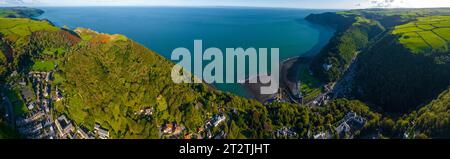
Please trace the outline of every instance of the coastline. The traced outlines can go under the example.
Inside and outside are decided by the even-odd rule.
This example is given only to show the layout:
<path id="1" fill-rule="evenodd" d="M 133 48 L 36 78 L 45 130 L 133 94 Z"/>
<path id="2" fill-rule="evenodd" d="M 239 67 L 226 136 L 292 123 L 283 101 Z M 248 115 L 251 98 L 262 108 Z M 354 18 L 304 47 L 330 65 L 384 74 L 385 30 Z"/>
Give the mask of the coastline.
<path id="1" fill-rule="evenodd" d="M 279 87 L 282 92 L 290 94 L 291 92 L 298 91 L 297 87 L 297 83 L 300 79 L 299 78 L 299 68 L 300 64 L 307 63 L 311 60 L 309 57 L 301 56 L 296 56 L 287 59 L 281 62 L 280 69 L 280 82 L 279 80 L 280 87 Z M 251 95 L 255 99 L 260 102 L 263 103 L 267 101 L 276 97 L 278 93 L 277 94 L 265 95 L 260 94 L 260 88 L 266 84 L 257 83 L 253 84 L 247 83 L 242 84 L 243 86 Z"/>
<path id="2" fill-rule="evenodd" d="M 306 20 L 305 25 L 316 29 L 316 31 L 319 31 L 319 37 L 316 44 L 312 46 L 311 50 L 304 52 L 302 51 L 292 57 L 286 59 L 280 63 L 280 88 L 288 92 L 297 91 L 296 88 L 297 82 L 299 81 L 298 76 L 298 62 L 308 62 L 313 57 L 327 44 L 328 44 L 328 40 L 332 38 L 335 31 L 334 29 L 310 22 Z M 237 85 L 243 86 L 238 89 L 234 89 L 234 85 L 231 87 L 223 87 L 215 85 L 210 85 L 208 86 L 224 92 L 228 92 L 233 94 L 247 98 L 255 99 L 261 102 L 267 101 L 267 99 L 273 98 L 275 94 L 271 95 L 261 95 L 260 90 L 261 84 L 250 84 L 246 83 Z M 141 42 L 141 44 L 153 50 L 159 54 L 167 58 L 168 57 L 163 53 L 169 51 L 156 51 L 156 49 L 149 44 L 145 42 Z M 298 19 L 294 19 L 298 23 L 302 23 L 305 21 Z M 140 38 L 134 38 L 130 35 L 129 38 L 135 40 Z M 295 44 L 302 46 L 303 43 L 298 42 Z M 40 15 L 39 18 L 48 18 L 48 17 Z M 108 33 L 111 31 L 106 31 L 104 32 Z M 155 43 L 151 45 L 159 45 Z M 237 92 L 245 92 L 243 93 L 235 93 Z M 290 53 L 289 56 L 293 56 Z M 102 30 L 100 29 L 94 29 L 97 30 Z"/>
<path id="3" fill-rule="evenodd" d="M 315 56 L 319 54 L 322 49 L 327 45 L 328 45 L 330 40 L 334 37 L 336 30 L 332 29 L 334 30 L 331 35 L 328 35 L 327 32 L 320 32 L 318 43 L 308 51 L 300 54 L 297 56 L 291 57 L 282 61 L 280 65 L 280 90 L 282 90 L 282 93 L 287 93 L 289 96 L 289 98 L 292 97 L 292 92 L 298 92 L 297 83 L 300 79 L 299 78 L 299 70 L 300 64 L 309 63 Z M 261 95 L 259 88 L 265 85 L 259 84 L 252 84 L 246 83 L 241 85 L 250 93 L 252 97 L 262 103 L 274 98 L 278 94 L 266 95 Z M 323 26 L 319 24 L 312 23 L 308 23 L 308 24 L 318 28 L 321 30 L 325 28 L 330 29 L 329 27 Z"/>

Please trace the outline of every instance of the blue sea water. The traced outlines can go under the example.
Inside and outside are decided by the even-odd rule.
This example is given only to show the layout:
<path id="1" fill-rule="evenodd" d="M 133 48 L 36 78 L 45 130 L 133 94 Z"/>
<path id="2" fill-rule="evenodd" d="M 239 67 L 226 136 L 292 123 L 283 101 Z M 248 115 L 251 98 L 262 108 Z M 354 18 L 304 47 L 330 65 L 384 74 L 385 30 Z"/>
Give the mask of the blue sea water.
<path id="1" fill-rule="evenodd" d="M 79 27 L 88 28 L 104 33 L 117 34 L 123 34 L 153 50 L 169 59 L 173 50 L 179 47 L 189 48 L 193 53 L 194 40 L 202 40 L 204 49 L 211 47 L 220 48 L 224 53 L 226 48 L 247 48 L 251 47 L 258 48 L 280 48 L 280 61 L 288 58 L 316 52 L 326 43 L 334 33 L 333 29 L 309 23 L 303 18 L 312 13 L 320 13 L 328 10 L 283 9 L 279 8 L 252 8 L 242 7 L 238 8 L 224 7 L 142 7 L 47 7 L 42 9 L 46 12 L 38 18 L 48 19 L 58 26 L 66 26 L 72 29 Z M 238 84 L 215 84 L 216 88 L 247 97 L 246 91 Z"/>

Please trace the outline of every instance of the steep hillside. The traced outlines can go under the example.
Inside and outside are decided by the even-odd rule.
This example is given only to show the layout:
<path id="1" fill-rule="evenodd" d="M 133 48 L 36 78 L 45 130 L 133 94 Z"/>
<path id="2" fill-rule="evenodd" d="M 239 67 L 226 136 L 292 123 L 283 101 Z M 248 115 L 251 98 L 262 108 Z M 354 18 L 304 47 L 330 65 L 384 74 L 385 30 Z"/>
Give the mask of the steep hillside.
<path id="1" fill-rule="evenodd" d="M 329 45 L 325 47 L 310 66 L 316 76 L 327 82 L 339 81 L 342 79 L 349 84 L 347 86 L 348 93 L 340 96 L 361 100 L 370 105 L 370 109 L 385 115 L 378 126 L 385 136 L 397 138 L 448 138 L 450 98 L 448 98 L 450 82 L 450 63 L 449 41 L 447 28 L 449 24 L 448 20 L 450 9 L 394 9 L 390 10 L 376 9 L 356 10 L 315 15 L 310 16 L 307 20 L 327 25 L 339 24 L 336 27 L 342 31 L 337 33 Z M 382 25 L 386 30 L 380 34 L 364 42 L 358 50 L 359 54 L 354 53 L 353 45 L 344 45 L 350 43 L 343 40 L 336 41 L 349 31 L 342 28 L 346 26 L 350 30 L 355 27 L 346 23 L 333 22 L 328 24 L 326 19 L 336 18 L 340 16 L 352 19 L 359 17 L 375 21 Z M 355 58 L 354 68 L 347 70 L 348 62 L 338 62 L 346 60 L 337 60 L 331 65 L 330 59 L 346 59 L 341 57 Z M 352 40 L 351 44 L 357 44 L 359 36 L 350 36 Z M 395 121 L 387 116 L 397 116 L 401 118 Z M 348 51 L 339 51 L 339 46 L 344 46 Z M 361 21 L 361 19 L 353 22 Z"/>
<path id="2" fill-rule="evenodd" d="M 254 101 L 243 100 L 236 97 L 208 90 L 206 85 L 183 84 L 179 85 L 172 83 L 170 73 L 173 64 L 159 55 L 134 42 L 123 37 L 118 38 L 113 35 L 102 34 L 83 29 L 79 29 L 75 31 L 86 40 L 80 43 L 79 47 L 65 57 L 60 71 L 56 74 L 62 78 L 60 88 L 64 90 L 65 102 L 61 104 L 57 103 L 56 108 L 59 112 L 68 114 L 75 122 L 92 128 L 96 122 L 111 130 L 115 138 L 160 138 L 159 129 L 164 125 L 170 123 L 176 123 L 185 127 L 187 133 L 195 133 L 204 125 L 204 121 L 221 111 L 227 111 L 236 110 L 235 114 L 230 114 L 234 119 L 243 120 L 237 123 L 242 131 L 253 132 L 246 135 L 241 134 L 238 136 L 254 138 L 269 137 L 264 133 L 262 125 L 255 125 L 250 123 L 269 123 L 270 127 L 270 120 L 264 107 Z M 148 118 L 143 118 L 135 113 L 147 107 L 155 108 L 154 114 Z M 261 119 L 257 120 L 246 117 L 255 112 Z"/>
<path id="3" fill-rule="evenodd" d="M 355 14 L 333 13 L 326 13 L 319 15 L 311 15 L 306 18 L 307 20 L 318 23 L 336 27 L 337 31 L 334 36 L 330 41 L 313 60 L 310 67 L 316 76 L 326 82 L 334 82 L 340 79 L 346 70 L 360 51 L 366 48 L 370 40 L 371 40 L 384 31 L 384 27 L 382 26 L 376 21 L 371 20 Z"/>
<path id="4" fill-rule="evenodd" d="M 307 19 L 314 22 L 328 24 L 324 20 L 338 17 L 350 19 L 354 19 L 353 24 L 343 23 L 337 23 L 339 28 L 348 28 L 337 32 L 335 36 L 314 60 L 310 66 L 316 76 L 327 82 L 332 82 L 340 80 L 351 63 L 356 60 L 356 66 L 349 73 L 351 85 L 351 93 L 345 96 L 362 100 L 369 103 L 377 110 L 382 112 L 403 113 L 417 109 L 434 99 L 450 85 L 450 70 L 448 62 L 450 57 L 448 50 L 449 43 L 446 31 L 448 22 L 449 9 L 418 9 L 414 10 L 402 9 L 385 10 L 373 9 L 371 10 L 356 10 L 316 15 L 311 15 Z M 362 30 L 360 26 L 364 26 Z"/>
<path id="5" fill-rule="evenodd" d="M 403 118 L 403 119 L 398 121 L 397 128 L 402 128 L 402 124 L 407 125 L 403 123 L 411 123 L 410 127 L 407 127 L 406 131 L 410 138 L 425 138 L 429 137 L 436 138 L 450 138 L 449 130 L 450 132 L 450 87 L 440 95 L 439 97 L 417 111 L 412 113 L 408 116 Z"/>
<path id="6" fill-rule="evenodd" d="M 443 31 L 449 26 L 448 16 L 426 16 L 402 25 L 395 26 L 389 34 L 379 41 L 369 50 L 361 55 L 355 78 L 354 93 L 359 98 L 378 106 L 384 111 L 397 113 L 410 111 L 419 108 L 438 96 L 442 92 L 450 85 L 450 53 L 448 49 L 449 43 L 447 35 Z"/>
<path id="7" fill-rule="evenodd" d="M 422 106 L 435 98 L 450 85 L 450 65 L 447 60 L 450 53 L 435 53 L 429 56 L 418 54 L 414 54 L 398 42 L 398 37 L 394 36 L 390 36 L 385 38 L 378 43 L 369 51 L 360 57 L 355 77 L 353 93 L 362 100 L 367 101 L 375 105 L 380 107 L 382 111 L 400 113 L 410 111 Z"/>

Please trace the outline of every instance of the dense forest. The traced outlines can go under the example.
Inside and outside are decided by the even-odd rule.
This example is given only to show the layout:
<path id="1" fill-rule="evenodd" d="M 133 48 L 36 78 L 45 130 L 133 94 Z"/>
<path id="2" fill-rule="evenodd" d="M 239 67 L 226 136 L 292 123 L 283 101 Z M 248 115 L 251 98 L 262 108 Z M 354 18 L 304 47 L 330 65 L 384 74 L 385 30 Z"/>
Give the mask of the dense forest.
<path id="1" fill-rule="evenodd" d="M 339 80 L 360 51 L 366 47 L 372 39 L 384 31 L 384 27 L 377 22 L 369 19 L 352 14 L 339 14 L 330 13 L 322 15 L 309 15 L 306 19 L 313 22 L 321 23 L 322 18 L 325 19 L 341 19 L 335 23 L 331 23 L 330 26 L 336 27 L 338 30 L 335 35 L 330 41 L 313 60 L 310 67 L 318 78 L 328 82 L 333 82 Z"/>

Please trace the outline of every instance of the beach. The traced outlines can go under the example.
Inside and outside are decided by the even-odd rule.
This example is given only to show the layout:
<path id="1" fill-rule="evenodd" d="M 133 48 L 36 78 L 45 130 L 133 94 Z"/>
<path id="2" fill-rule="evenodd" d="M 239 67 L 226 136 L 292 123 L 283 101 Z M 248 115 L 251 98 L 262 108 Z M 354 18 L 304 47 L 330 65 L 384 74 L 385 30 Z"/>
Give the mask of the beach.
<path id="1" fill-rule="evenodd" d="M 293 57 L 285 60 L 281 62 L 280 73 L 280 89 L 282 93 L 281 98 L 288 100 L 293 97 L 292 92 L 298 92 L 297 82 L 300 80 L 298 75 L 299 73 L 299 68 L 300 64 L 309 62 L 310 59 L 306 57 L 296 56 L 298 57 Z M 242 84 L 248 91 L 251 95 L 254 98 L 259 101 L 263 103 L 271 99 L 275 98 L 278 94 L 265 95 L 261 94 L 260 93 L 260 88 L 269 84 L 255 83 L 256 84 L 244 83 L 246 84 Z"/>

